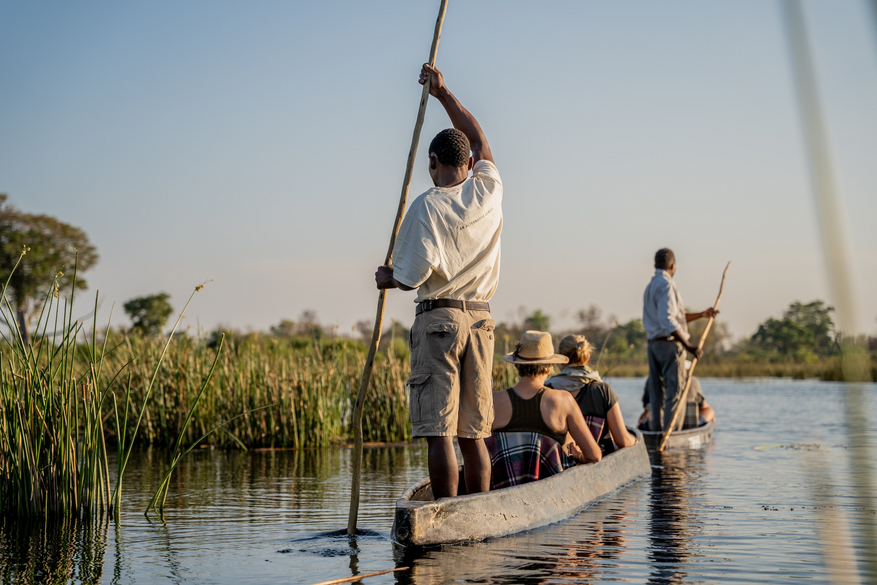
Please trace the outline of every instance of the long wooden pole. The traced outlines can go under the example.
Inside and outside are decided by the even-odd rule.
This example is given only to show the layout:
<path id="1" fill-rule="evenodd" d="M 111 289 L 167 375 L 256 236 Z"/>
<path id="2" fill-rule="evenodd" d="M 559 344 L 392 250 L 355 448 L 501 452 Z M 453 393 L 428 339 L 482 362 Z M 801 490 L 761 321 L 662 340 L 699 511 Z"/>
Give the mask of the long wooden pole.
<path id="1" fill-rule="evenodd" d="M 363 450 L 362 417 L 365 398 L 368 392 L 371 380 L 375 356 L 380 342 L 385 308 L 386 290 L 380 290 L 374 329 L 362 376 L 353 414 L 354 443 L 350 506 L 347 531 L 351 535 L 355 534 L 358 515 L 361 481 L 362 455 Z M 424 120 L 429 95 L 430 83 L 429 76 L 423 86 L 419 108 L 408 156 L 399 205 L 397 211 L 386 256 L 385 265 L 391 265 L 394 245 L 406 207 L 416 153 Z M 429 59 L 430 65 L 434 66 L 444 18 L 447 6 L 447 0 L 442 0 L 435 26 Z"/>
<path id="2" fill-rule="evenodd" d="M 679 401 L 675 408 L 671 422 L 665 430 L 658 450 L 663 452 L 668 441 L 669 437 L 676 425 L 683 408 L 687 402 L 687 396 L 693 379 L 695 368 L 698 362 L 697 356 L 692 361 L 684 389 Z M 729 261 L 724 270 L 719 292 L 713 308 L 718 308 L 722 297 L 723 289 L 727 272 L 732 262 Z M 702 349 L 709 332 L 714 321 L 714 317 L 710 317 L 698 344 L 698 348 Z"/>
<path id="3" fill-rule="evenodd" d="M 312 584 L 315 585 L 341 585 L 343 584 L 361 580 L 366 578 L 378 576 L 399 571 L 408 570 L 410 567 L 400 567 L 394 569 L 374 572 L 370 573 L 357 575 L 345 578 L 343 578 Z"/>

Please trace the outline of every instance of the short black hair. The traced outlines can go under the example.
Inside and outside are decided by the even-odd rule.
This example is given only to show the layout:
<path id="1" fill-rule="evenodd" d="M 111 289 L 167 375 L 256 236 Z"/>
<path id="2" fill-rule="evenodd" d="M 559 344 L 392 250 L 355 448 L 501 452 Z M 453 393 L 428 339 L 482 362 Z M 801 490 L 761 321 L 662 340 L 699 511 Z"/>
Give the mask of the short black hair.
<path id="1" fill-rule="evenodd" d="M 468 139 L 463 132 L 455 128 L 451 128 L 440 131 L 433 139 L 428 150 L 429 154 L 435 154 L 440 163 L 447 166 L 458 167 L 467 167 L 470 154 L 470 144 Z"/>
<path id="2" fill-rule="evenodd" d="M 552 364 L 514 364 L 520 377 L 534 377 L 550 373 L 552 368 Z"/>
<path id="3" fill-rule="evenodd" d="M 668 269 L 675 264 L 675 256 L 672 250 L 668 248 L 662 248 L 655 253 L 655 268 L 664 270 Z"/>

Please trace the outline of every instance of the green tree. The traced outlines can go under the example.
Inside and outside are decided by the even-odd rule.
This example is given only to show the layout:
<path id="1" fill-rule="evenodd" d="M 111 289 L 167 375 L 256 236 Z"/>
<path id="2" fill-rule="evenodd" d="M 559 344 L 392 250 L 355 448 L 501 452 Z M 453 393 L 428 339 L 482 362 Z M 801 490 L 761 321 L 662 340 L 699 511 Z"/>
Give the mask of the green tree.
<path id="1" fill-rule="evenodd" d="M 158 293 L 158 294 L 135 298 L 126 302 L 123 307 L 133 324 L 131 329 L 147 336 L 154 336 L 159 335 L 173 312 L 173 309 L 169 302 L 170 296 L 166 293 Z"/>
<path id="2" fill-rule="evenodd" d="M 784 318 L 797 324 L 811 332 L 813 336 L 813 348 L 817 353 L 825 355 L 832 353 L 836 345 L 835 340 L 834 322 L 831 317 L 834 307 L 828 306 L 821 300 L 815 300 L 806 304 L 796 301 L 791 304 L 784 314 Z"/>
<path id="3" fill-rule="evenodd" d="M 543 313 L 541 309 L 538 309 L 524 319 L 524 330 L 549 331 L 550 325 L 550 317 Z"/>
<path id="4" fill-rule="evenodd" d="M 782 319 L 771 318 L 761 324 L 751 340 L 754 345 L 768 351 L 775 351 L 784 356 L 815 359 L 814 354 L 829 355 L 836 347 L 834 324 L 830 314 L 835 310 L 819 299 L 806 304 L 796 301 L 791 304 L 784 313 Z"/>
<path id="5" fill-rule="evenodd" d="M 770 318 L 761 324 L 752 338 L 752 342 L 757 346 L 768 351 L 774 350 L 787 357 L 791 357 L 802 350 L 814 347 L 815 339 L 811 331 L 792 320 L 786 318 L 782 319 Z"/>
<path id="6" fill-rule="evenodd" d="M 294 321 L 287 319 L 283 319 L 276 325 L 269 327 L 269 335 L 278 339 L 291 339 L 297 337 L 310 337 L 316 339 L 320 339 L 324 337 L 325 333 L 317 318 L 316 312 L 312 310 L 304 310 L 299 317 L 298 321 Z"/>
<path id="7" fill-rule="evenodd" d="M 296 328 L 296 335 L 310 336 L 318 340 L 324 336 L 324 329 L 320 324 L 315 311 L 310 309 L 302 311 L 299 317 Z"/>
<path id="8" fill-rule="evenodd" d="M 641 319 L 632 319 L 626 323 L 617 326 L 618 333 L 623 337 L 630 350 L 643 350 L 647 344 L 647 334 Z"/>
<path id="9" fill-rule="evenodd" d="M 269 331 L 271 336 L 280 339 L 288 339 L 296 335 L 296 325 L 294 321 L 287 319 L 282 319 L 278 324 L 270 327 Z"/>
<path id="10" fill-rule="evenodd" d="M 46 299 L 53 289 L 67 289 L 74 285 L 74 267 L 77 273 L 75 283 L 76 289 L 86 289 L 86 281 L 80 276 L 98 261 L 97 253 L 84 231 L 47 215 L 23 213 L 8 202 L 7 194 L 0 194 L 0 268 L 4 282 L 26 247 L 27 253 L 12 274 L 7 291 L 11 298 L 10 302 L 15 311 L 19 329 L 24 342 L 28 345 L 30 338 L 29 330 L 31 321 L 41 310 Z"/>

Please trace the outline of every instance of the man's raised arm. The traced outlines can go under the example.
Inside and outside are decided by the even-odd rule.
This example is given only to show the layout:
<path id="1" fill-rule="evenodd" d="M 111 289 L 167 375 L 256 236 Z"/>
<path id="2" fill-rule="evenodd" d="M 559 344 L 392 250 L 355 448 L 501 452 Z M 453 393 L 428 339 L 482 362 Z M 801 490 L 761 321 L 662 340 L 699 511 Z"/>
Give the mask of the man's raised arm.
<path id="1" fill-rule="evenodd" d="M 441 72 L 427 63 L 423 65 L 419 80 L 419 84 L 424 84 L 428 78 L 430 82 L 430 94 L 438 99 L 445 109 L 454 127 L 463 132 L 469 141 L 475 163 L 482 159 L 494 162 L 488 142 L 478 122 L 470 112 L 466 110 L 453 94 L 447 89 Z"/>

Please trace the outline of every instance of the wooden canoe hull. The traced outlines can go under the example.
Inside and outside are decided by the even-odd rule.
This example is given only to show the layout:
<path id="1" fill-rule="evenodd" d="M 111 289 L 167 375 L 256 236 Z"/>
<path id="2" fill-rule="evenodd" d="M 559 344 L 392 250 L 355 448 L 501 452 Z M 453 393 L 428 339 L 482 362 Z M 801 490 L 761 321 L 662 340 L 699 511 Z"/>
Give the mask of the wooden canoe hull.
<path id="1" fill-rule="evenodd" d="M 716 423 L 713 421 L 701 427 L 672 432 L 669 438 L 666 449 L 679 448 L 697 449 L 708 444 L 712 441 L 716 428 Z M 664 432 L 641 431 L 646 445 L 650 449 L 658 449 Z"/>
<path id="2" fill-rule="evenodd" d="M 393 537 L 397 543 L 406 546 L 421 546 L 480 540 L 512 534 L 564 520 L 599 499 L 636 480 L 650 476 L 651 470 L 647 449 L 639 431 L 635 431 L 640 440 L 637 444 L 606 456 L 598 463 L 573 467 L 561 473 L 539 481 L 489 492 L 442 499 L 437 502 L 433 500 L 428 478 L 408 489 L 396 503 Z"/>

